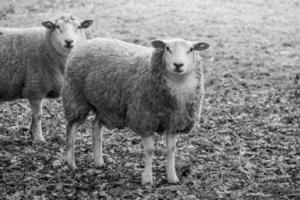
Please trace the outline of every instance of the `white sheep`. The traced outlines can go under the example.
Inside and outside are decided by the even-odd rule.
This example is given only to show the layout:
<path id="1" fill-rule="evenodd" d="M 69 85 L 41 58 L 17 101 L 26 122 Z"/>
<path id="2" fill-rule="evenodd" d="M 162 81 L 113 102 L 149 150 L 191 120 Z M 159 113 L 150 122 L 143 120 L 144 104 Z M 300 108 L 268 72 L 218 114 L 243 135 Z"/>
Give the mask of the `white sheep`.
<path id="1" fill-rule="evenodd" d="M 63 15 L 55 20 L 41 22 L 44 27 L 22 28 L 0 28 L 0 101 L 9 101 L 21 98 L 25 98 L 29 100 L 32 111 L 32 115 L 31 130 L 33 133 L 34 140 L 43 141 L 45 140 L 43 136 L 41 126 L 42 104 L 43 98 L 56 98 L 60 95 L 63 81 L 64 81 L 64 69 L 66 58 L 72 48 L 86 39 L 84 29 L 88 27 L 92 24 L 92 20 L 81 20 L 70 15 Z"/>
<path id="2" fill-rule="evenodd" d="M 71 169 L 76 169 L 74 157 L 75 134 L 78 128 L 84 121 L 91 110 L 95 112 L 96 116 L 93 125 L 94 162 L 96 166 L 103 166 L 102 149 L 102 125 L 109 129 L 128 127 L 141 136 L 143 142 L 145 158 L 145 166 L 142 178 L 142 184 L 153 185 L 152 172 L 152 161 L 154 153 L 154 144 L 153 137 L 154 133 L 166 132 L 167 158 L 167 178 L 169 183 L 175 183 L 179 182 L 175 169 L 175 160 L 176 138 L 178 133 L 188 133 L 192 128 L 199 110 L 204 91 L 203 86 L 203 76 L 196 51 L 206 50 L 210 46 L 202 42 L 195 43 L 181 39 L 165 40 L 155 40 L 151 42 L 152 48 L 137 45 L 111 39 L 95 38 L 76 47 L 69 56 L 66 65 L 66 79 L 63 91 L 63 105 L 67 122 L 67 136 L 65 158 L 67 163 Z"/>

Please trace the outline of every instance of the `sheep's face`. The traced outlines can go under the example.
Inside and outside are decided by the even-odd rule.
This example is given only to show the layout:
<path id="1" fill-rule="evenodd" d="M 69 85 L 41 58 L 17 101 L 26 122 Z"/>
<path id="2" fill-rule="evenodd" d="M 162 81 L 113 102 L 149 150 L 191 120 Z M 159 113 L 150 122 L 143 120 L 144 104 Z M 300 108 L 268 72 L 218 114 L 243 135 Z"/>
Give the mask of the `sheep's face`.
<path id="1" fill-rule="evenodd" d="M 194 51 L 199 51 L 207 49 L 209 46 L 208 44 L 201 42 L 197 42 L 195 43 L 188 41 L 180 39 L 174 39 L 168 41 L 156 40 L 152 41 L 151 44 L 154 48 L 163 50 L 164 52 L 163 58 L 164 60 L 165 66 L 168 72 L 177 76 L 178 76 L 184 75 L 194 70 L 196 59 Z"/>
<path id="2" fill-rule="evenodd" d="M 66 55 L 70 52 L 72 48 L 82 41 L 86 40 L 86 36 L 84 30 L 84 29 L 89 27 L 92 23 L 94 21 L 90 20 L 80 20 L 70 15 L 65 15 L 67 16 L 62 16 L 54 21 L 55 22 L 49 21 L 42 22 L 42 25 L 48 29 L 51 30 L 51 41 L 56 50 L 60 53 L 64 55 Z"/>

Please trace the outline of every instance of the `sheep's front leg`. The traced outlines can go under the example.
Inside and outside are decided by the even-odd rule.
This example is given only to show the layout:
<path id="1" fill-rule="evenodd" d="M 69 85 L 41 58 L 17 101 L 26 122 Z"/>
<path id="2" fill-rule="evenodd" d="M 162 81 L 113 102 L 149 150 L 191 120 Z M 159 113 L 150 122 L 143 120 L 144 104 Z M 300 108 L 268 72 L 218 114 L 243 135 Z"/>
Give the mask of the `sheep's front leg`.
<path id="1" fill-rule="evenodd" d="M 152 170 L 152 163 L 155 149 L 154 148 L 154 142 L 153 135 L 149 136 L 147 136 L 142 138 L 143 143 L 144 153 L 145 164 L 144 171 L 142 175 L 142 184 L 145 185 L 153 185 Z"/>
<path id="2" fill-rule="evenodd" d="M 94 163 L 96 167 L 100 167 L 104 166 L 104 163 L 102 153 L 102 147 L 103 135 L 102 126 L 99 122 L 97 118 L 96 118 L 93 124 L 93 137 L 94 155 Z"/>
<path id="3" fill-rule="evenodd" d="M 33 139 L 36 141 L 40 141 L 44 142 L 45 140 L 42 133 L 41 121 L 42 115 L 42 99 L 40 100 L 29 100 L 32 111 L 32 119 L 31 123 L 30 130 L 31 131 L 33 135 Z"/>
<path id="4" fill-rule="evenodd" d="M 75 170 L 77 169 L 74 158 L 75 158 L 75 145 L 76 133 L 78 128 L 80 124 L 77 122 L 69 122 L 67 123 L 66 132 L 66 144 L 65 157 L 65 161 L 66 161 L 68 166 L 73 170 Z"/>
<path id="5" fill-rule="evenodd" d="M 179 180 L 176 173 L 175 164 L 175 155 L 176 149 L 177 135 L 175 134 L 168 133 L 166 134 L 167 152 L 167 178 L 169 183 L 178 183 L 179 181 Z"/>

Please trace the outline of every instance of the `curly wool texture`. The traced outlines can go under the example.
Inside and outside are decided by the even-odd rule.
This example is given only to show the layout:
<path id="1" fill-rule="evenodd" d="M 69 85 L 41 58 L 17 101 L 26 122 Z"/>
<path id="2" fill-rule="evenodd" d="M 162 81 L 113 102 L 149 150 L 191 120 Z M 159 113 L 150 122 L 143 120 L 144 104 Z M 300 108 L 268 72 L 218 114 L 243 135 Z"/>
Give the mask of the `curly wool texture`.
<path id="1" fill-rule="evenodd" d="M 47 30 L 44 28 L 28 28 L 24 29 L 18 28 L 0 28 L 0 101 L 6 101 L 13 100 L 18 98 L 39 99 L 47 97 L 54 98 L 60 95 L 64 78 L 64 66 L 66 57 L 57 53 L 51 43 L 50 37 L 51 31 Z"/>
<path id="2" fill-rule="evenodd" d="M 167 78 L 163 58 L 163 51 L 128 43 L 116 40 L 108 39 L 96 38 L 76 47 L 71 53 L 67 60 L 66 69 L 66 80 L 64 88 L 63 97 L 65 116 L 68 121 L 83 121 L 86 117 L 89 111 L 93 110 L 102 124 L 108 128 L 120 128 L 129 127 L 140 135 L 152 134 L 156 132 L 160 133 L 165 131 L 185 133 L 190 131 L 195 121 L 195 116 L 198 112 L 201 100 L 203 94 L 202 75 L 201 69 L 197 69 L 193 75 L 197 83 L 195 89 L 184 96 L 185 101 L 181 101 L 174 91 L 171 85 L 174 84 Z"/>

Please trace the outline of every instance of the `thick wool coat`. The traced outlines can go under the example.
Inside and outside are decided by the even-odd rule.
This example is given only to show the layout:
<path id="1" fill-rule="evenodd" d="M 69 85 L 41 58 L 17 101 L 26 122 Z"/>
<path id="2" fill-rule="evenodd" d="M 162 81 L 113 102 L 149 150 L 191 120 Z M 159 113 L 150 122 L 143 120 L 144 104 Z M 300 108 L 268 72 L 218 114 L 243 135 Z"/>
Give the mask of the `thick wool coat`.
<path id="1" fill-rule="evenodd" d="M 0 101 L 8 101 L 20 98 L 27 98 L 32 100 L 46 98 L 44 97 L 55 98 L 61 94 L 62 86 L 64 79 L 64 67 L 66 56 L 61 55 L 56 52 L 51 43 L 50 38 L 51 31 L 41 27 L 42 28 L 28 28 L 24 29 L 12 28 L 0 28 Z"/>
<path id="2" fill-rule="evenodd" d="M 158 133 L 166 131 L 172 132 L 187 133 L 191 130 L 195 121 L 200 106 L 203 93 L 203 77 L 201 68 L 197 68 L 194 75 L 197 79 L 197 85 L 193 91 L 187 94 L 184 104 L 172 93 L 164 64 L 163 55 L 164 51 L 111 39 L 100 38 L 96 38 L 77 46 L 71 53 L 68 58 L 66 66 L 66 80 L 63 95 L 63 100 L 66 119 L 70 122 L 75 121 L 83 121 L 91 109 L 95 112 L 98 120 L 107 128 L 123 128 L 128 127 L 140 135 L 144 136 L 158 132 Z"/>

